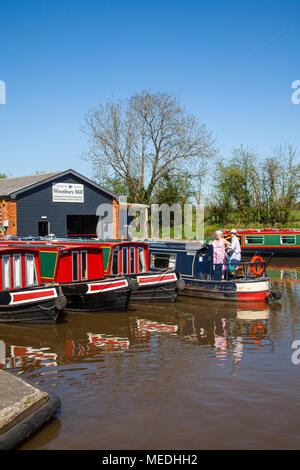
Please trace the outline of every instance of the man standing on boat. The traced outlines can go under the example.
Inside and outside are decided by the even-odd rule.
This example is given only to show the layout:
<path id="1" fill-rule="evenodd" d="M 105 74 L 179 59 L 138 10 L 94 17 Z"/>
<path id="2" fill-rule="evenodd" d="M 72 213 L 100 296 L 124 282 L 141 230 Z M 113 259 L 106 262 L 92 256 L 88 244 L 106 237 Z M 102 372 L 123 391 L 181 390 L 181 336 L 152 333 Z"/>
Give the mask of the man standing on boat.
<path id="1" fill-rule="evenodd" d="M 235 267 L 239 266 L 241 259 L 241 251 L 239 239 L 236 237 L 237 233 L 236 229 L 232 229 L 231 232 L 231 242 L 229 247 L 228 248 L 228 252 L 229 258 L 228 260 L 230 265 Z"/>

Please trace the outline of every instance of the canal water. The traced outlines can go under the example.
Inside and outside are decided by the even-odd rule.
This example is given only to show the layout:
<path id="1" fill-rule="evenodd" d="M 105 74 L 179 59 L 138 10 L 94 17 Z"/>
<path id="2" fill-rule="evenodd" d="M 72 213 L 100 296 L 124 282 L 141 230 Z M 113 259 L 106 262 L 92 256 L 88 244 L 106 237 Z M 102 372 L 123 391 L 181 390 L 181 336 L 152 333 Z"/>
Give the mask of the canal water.
<path id="1" fill-rule="evenodd" d="M 127 314 L 69 314 L 64 323 L 55 325 L 0 325 L 0 367 L 47 391 L 52 391 L 61 398 L 62 406 L 55 419 L 24 445 L 20 449 L 129 449 L 133 450 L 196 449 L 300 449 L 300 259 L 273 259 L 268 271 L 273 287 L 281 290 L 282 299 L 271 304 L 192 300 L 179 297 L 174 304 L 132 305 Z"/>

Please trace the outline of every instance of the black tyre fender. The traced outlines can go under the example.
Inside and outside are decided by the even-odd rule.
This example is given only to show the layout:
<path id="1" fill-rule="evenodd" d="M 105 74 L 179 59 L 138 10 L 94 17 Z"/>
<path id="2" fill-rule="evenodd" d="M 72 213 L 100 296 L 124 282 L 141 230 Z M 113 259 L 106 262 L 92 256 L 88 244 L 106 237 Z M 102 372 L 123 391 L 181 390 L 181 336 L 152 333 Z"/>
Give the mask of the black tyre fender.
<path id="1" fill-rule="evenodd" d="M 127 277 L 128 287 L 133 291 L 137 291 L 139 287 L 138 283 L 136 278 L 133 278 Z"/>
<path id="2" fill-rule="evenodd" d="M 281 297 L 281 291 L 277 290 L 274 290 L 270 292 L 272 300 L 277 300 L 281 299 L 282 295 Z"/>
<path id="3" fill-rule="evenodd" d="M 18 423 L 6 432 L 0 436 L 0 450 L 12 450 L 16 448 L 24 441 L 33 436 L 36 432 L 50 421 L 61 408 L 61 401 L 59 397 L 49 392 L 48 395 L 48 401 L 39 409 L 22 421 Z"/>
<path id="4" fill-rule="evenodd" d="M 179 278 L 177 281 L 176 286 L 177 290 L 180 291 L 184 290 L 185 286 L 185 283 L 183 279 Z"/>
<path id="5" fill-rule="evenodd" d="M 55 302 L 55 306 L 58 310 L 62 310 L 66 308 L 68 301 L 67 303 L 67 299 L 64 295 L 60 295 L 56 298 Z"/>

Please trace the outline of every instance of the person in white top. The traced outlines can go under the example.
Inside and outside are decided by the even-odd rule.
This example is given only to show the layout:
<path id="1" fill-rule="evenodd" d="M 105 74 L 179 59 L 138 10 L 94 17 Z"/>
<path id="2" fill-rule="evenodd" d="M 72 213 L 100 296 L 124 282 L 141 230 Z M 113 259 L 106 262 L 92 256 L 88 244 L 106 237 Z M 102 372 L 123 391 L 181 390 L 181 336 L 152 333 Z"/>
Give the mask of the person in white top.
<path id="1" fill-rule="evenodd" d="M 229 263 L 233 266 L 237 266 L 240 264 L 241 258 L 241 251 L 239 239 L 237 237 L 237 232 L 234 228 L 231 231 L 231 242 L 229 248 L 228 246 Z"/>

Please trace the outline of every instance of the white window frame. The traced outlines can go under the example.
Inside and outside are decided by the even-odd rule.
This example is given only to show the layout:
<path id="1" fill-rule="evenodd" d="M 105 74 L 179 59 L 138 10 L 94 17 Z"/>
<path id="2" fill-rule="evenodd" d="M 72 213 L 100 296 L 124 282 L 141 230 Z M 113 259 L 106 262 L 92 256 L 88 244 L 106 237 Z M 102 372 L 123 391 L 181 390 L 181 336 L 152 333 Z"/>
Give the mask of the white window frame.
<path id="1" fill-rule="evenodd" d="M 160 255 L 158 257 L 162 255 L 168 255 L 169 257 L 168 262 L 168 266 L 165 268 L 157 268 L 160 269 L 174 269 L 176 268 L 176 264 L 177 254 L 175 253 L 157 252 L 153 252 L 151 253 L 150 262 L 150 266 L 151 268 L 155 268 L 154 263 L 155 265 L 155 261 L 156 255 Z M 170 267 L 170 261 L 172 261 L 172 264 Z M 162 259 L 168 259 L 162 257 Z M 171 259 L 172 256 L 172 260 Z"/>
<path id="2" fill-rule="evenodd" d="M 176 261 L 177 257 L 176 253 L 170 253 L 170 255 L 168 268 L 175 269 L 176 267 Z M 171 261 L 172 264 L 170 264 Z M 172 261 L 171 259 L 172 256 Z"/>
<path id="3" fill-rule="evenodd" d="M 139 247 L 138 250 L 138 261 L 139 259 L 138 268 L 138 272 L 141 273 L 146 272 L 146 264 L 145 251 L 143 247 Z M 142 266 L 142 270 L 140 272 L 139 268 L 140 262 Z"/>
<path id="4" fill-rule="evenodd" d="M 37 285 L 37 275 L 35 262 L 35 258 L 33 254 L 31 253 L 26 253 L 25 256 L 25 266 L 26 282 L 26 286 L 28 286 L 28 287 Z M 33 269 L 34 267 L 33 275 L 33 283 L 29 283 L 28 278 L 28 267 L 27 263 L 28 259 L 32 259 L 31 258 L 33 259 Z M 34 282 L 35 279 L 36 282 Z"/>
<path id="5" fill-rule="evenodd" d="M 286 246 L 295 245 L 296 243 L 296 235 L 292 234 L 293 235 L 280 235 L 280 244 Z M 289 243 L 285 242 L 285 244 L 282 240 L 283 237 L 288 238 L 292 238 L 295 240 L 291 243 Z"/>
<path id="6" fill-rule="evenodd" d="M 2 255 L 2 278 L 3 290 L 7 290 L 11 289 L 11 256 L 9 255 Z M 5 275 L 5 265 L 4 260 L 8 260 L 9 271 L 8 280 L 7 277 Z M 8 281 L 6 284 L 5 281 Z"/>
<path id="7" fill-rule="evenodd" d="M 128 247 L 124 247 L 123 249 L 122 247 L 122 273 L 124 274 L 128 274 L 129 262 L 128 256 L 129 252 Z M 124 251 L 126 251 L 126 273 L 124 270 Z"/>
<path id="8" fill-rule="evenodd" d="M 264 245 L 264 235 L 245 235 L 244 241 L 245 245 Z M 251 242 L 249 243 L 247 239 L 249 237 L 260 237 L 262 240 L 261 244 L 260 242 Z"/>
<path id="9" fill-rule="evenodd" d="M 20 254 L 14 254 L 13 257 L 13 272 L 14 284 L 14 288 L 21 288 L 22 286 L 22 255 Z M 20 283 L 17 283 L 16 280 L 17 276 L 16 275 L 17 270 L 16 267 L 16 260 L 19 259 L 20 264 L 20 268 L 19 277 Z"/>

